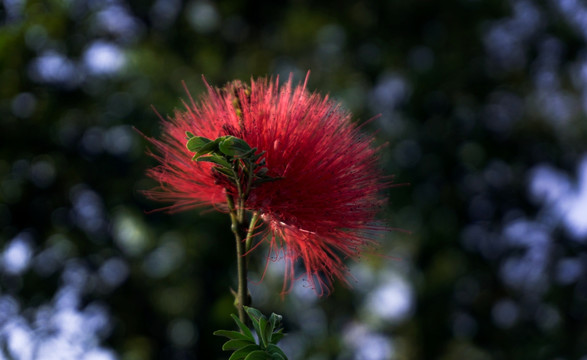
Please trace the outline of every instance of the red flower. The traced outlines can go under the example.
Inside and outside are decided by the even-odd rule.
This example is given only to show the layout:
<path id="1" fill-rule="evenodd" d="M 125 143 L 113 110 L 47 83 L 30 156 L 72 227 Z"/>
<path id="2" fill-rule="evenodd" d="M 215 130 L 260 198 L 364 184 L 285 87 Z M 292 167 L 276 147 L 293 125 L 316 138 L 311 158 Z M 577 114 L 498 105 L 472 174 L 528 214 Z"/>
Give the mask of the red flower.
<path id="1" fill-rule="evenodd" d="M 176 111 L 173 117 L 163 122 L 162 140 L 150 139 L 161 155 L 150 154 L 161 163 L 147 174 L 160 183 L 160 187 L 146 192 L 150 198 L 173 203 L 166 210 L 175 211 L 204 206 L 213 206 L 226 210 L 226 182 L 220 182 L 211 170 L 212 163 L 191 161 L 193 154 L 186 147 L 186 132 L 211 139 L 226 135 L 232 135 L 263 151 L 269 175 L 280 180 L 263 183 L 251 189 L 245 205 L 248 210 L 259 212 L 270 232 L 265 238 L 270 244 L 271 251 L 276 253 L 282 248 L 286 263 L 284 290 L 289 289 L 295 276 L 294 266 L 299 258 L 303 261 L 308 282 L 320 293 L 330 290 L 334 277 L 347 283 L 348 269 L 344 262 L 344 258 L 357 258 L 364 247 L 374 243 L 374 233 L 383 228 L 373 224 L 375 214 L 385 199 L 380 196 L 380 191 L 390 185 L 377 167 L 377 150 L 372 146 L 373 138 L 361 134 L 351 120 L 351 115 L 327 97 L 306 91 L 306 82 L 293 88 L 291 79 L 280 87 L 278 81 L 264 79 L 252 80 L 249 89 L 238 82 L 230 83 L 223 89 L 209 88 L 198 104 L 192 100 L 186 111 Z"/>

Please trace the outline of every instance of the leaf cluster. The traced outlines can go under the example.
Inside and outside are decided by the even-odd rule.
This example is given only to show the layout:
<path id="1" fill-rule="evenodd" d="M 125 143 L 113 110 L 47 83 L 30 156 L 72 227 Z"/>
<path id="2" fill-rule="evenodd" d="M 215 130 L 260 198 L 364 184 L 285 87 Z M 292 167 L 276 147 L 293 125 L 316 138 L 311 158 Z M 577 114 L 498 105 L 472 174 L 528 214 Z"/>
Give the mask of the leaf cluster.
<path id="1" fill-rule="evenodd" d="M 287 355 L 276 345 L 285 335 L 281 326 L 282 316 L 274 313 L 267 319 L 259 310 L 245 306 L 245 310 L 253 325 L 259 339 L 257 343 L 251 330 L 235 315 L 230 314 L 241 331 L 219 330 L 213 333 L 214 335 L 227 337 L 229 340 L 223 345 L 222 349 L 226 351 L 234 351 L 228 360 L 288 360 Z"/>
<path id="2" fill-rule="evenodd" d="M 214 140 L 199 136 L 196 136 L 190 132 L 186 132 L 187 140 L 186 146 L 188 150 L 195 153 L 192 159 L 198 162 L 210 162 L 216 165 L 212 168 L 219 174 L 226 177 L 238 186 L 244 181 L 246 191 L 260 183 L 277 180 L 278 179 L 267 175 L 268 170 L 263 159 L 264 152 L 257 153 L 259 149 L 250 147 L 247 142 L 239 138 L 230 135 L 218 137 Z"/>

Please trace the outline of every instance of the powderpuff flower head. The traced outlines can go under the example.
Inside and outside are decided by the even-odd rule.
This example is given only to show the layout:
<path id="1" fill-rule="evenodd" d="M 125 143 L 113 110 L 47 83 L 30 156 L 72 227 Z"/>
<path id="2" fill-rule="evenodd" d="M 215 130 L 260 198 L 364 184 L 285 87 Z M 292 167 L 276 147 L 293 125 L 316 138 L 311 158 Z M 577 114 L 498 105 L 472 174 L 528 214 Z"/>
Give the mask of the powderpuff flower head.
<path id="1" fill-rule="evenodd" d="M 389 186 L 390 179 L 382 175 L 377 165 L 378 157 L 372 138 L 361 133 L 351 120 L 352 115 L 326 96 L 306 90 L 307 77 L 303 84 L 293 86 L 291 77 L 281 86 L 278 79 L 259 78 L 247 85 L 237 81 L 228 84 L 222 89 L 212 87 L 206 83 L 207 91 L 196 103 L 190 96 L 191 104 L 184 103 L 185 110 L 176 110 L 173 116 L 162 121 L 163 129 L 161 139 L 147 138 L 157 150 L 150 154 L 160 163 L 147 174 L 161 185 L 145 193 L 152 199 L 169 203 L 165 210 L 178 211 L 199 207 L 212 207 L 227 210 L 227 194 L 236 195 L 235 185 L 223 180 L 213 168 L 214 163 L 191 160 L 195 154 L 186 148 L 186 133 L 209 139 L 230 135 L 243 140 L 251 147 L 263 152 L 264 174 L 275 180 L 263 182 L 251 188 L 242 206 L 247 210 L 258 213 L 264 222 L 265 234 L 260 238 L 269 244 L 270 254 L 280 254 L 285 260 L 284 292 L 288 290 L 297 277 L 296 268 L 302 263 L 302 274 L 317 293 L 322 294 L 331 290 L 334 279 L 340 279 L 348 285 L 349 271 L 344 259 L 356 259 L 365 248 L 374 244 L 375 233 L 385 228 L 374 223 L 376 212 L 385 201 L 380 192 Z"/>

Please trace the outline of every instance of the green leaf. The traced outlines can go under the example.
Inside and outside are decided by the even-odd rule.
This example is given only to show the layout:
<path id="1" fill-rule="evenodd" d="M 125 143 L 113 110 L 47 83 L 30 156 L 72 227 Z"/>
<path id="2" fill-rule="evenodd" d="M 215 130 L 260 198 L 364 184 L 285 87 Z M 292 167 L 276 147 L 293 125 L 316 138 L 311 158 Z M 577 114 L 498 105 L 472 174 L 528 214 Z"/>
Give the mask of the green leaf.
<path id="1" fill-rule="evenodd" d="M 255 162 L 262 157 L 267 152 L 263 151 L 262 151 L 258 154 L 254 154 L 250 156 L 250 160 L 253 162 Z M 263 166 L 264 164 L 264 160 L 263 158 L 259 164 L 259 165 Z M 256 153 L 257 149 L 257 148 L 254 148 Z"/>
<path id="2" fill-rule="evenodd" d="M 194 136 L 191 133 L 187 132 L 186 133 L 189 137 L 189 139 L 186 144 L 187 149 L 192 152 L 198 152 L 202 147 L 211 142 L 211 140 L 204 137 Z"/>
<path id="3" fill-rule="evenodd" d="M 270 343 L 272 344 L 276 344 L 286 335 L 283 333 L 283 329 L 279 329 L 279 330 L 273 333 L 271 339 Z"/>
<path id="4" fill-rule="evenodd" d="M 268 171 L 268 168 L 264 167 L 262 167 L 262 168 L 258 170 L 255 174 L 255 176 L 260 177 L 262 177 L 266 175 Z"/>
<path id="5" fill-rule="evenodd" d="M 188 140 L 194 137 L 196 136 L 192 133 L 188 131 L 186 131 L 186 136 Z"/>
<path id="6" fill-rule="evenodd" d="M 228 337 L 226 338 L 232 339 L 248 341 L 255 343 L 255 340 L 253 336 L 249 337 L 249 336 L 237 331 L 225 330 L 218 330 L 213 333 L 214 335 L 219 336 Z"/>
<path id="7" fill-rule="evenodd" d="M 246 312 L 251 319 L 251 320 L 256 321 L 258 322 L 260 318 L 265 318 L 265 316 L 258 310 L 254 308 L 245 306 L 244 308 Z"/>
<path id="8" fill-rule="evenodd" d="M 231 316 L 234 320 L 237 325 L 240 329 L 242 333 L 248 337 L 253 338 L 255 338 L 254 337 L 250 329 L 244 324 L 243 324 L 237 316 L 233 314 L 231 314 Z"/>
<path id="9" fill-rule="evenodd" d="M 218 151 L 218 144 L 220 140 L 216 138 L 216 140 L 203 144 L 197 151 L 195 155 L 193 156 L 192 160 L 195 160 L 201 156 L 209 153 L 213 153 Z M 193 141 L 199 137 L 195 137 L 191 139 L 187 142 Z M 198 145 L 197 143 L 196 146 Z M 192 151 L 194 150 L 189 150 Z"/>
<path id="10" fill-rule="evenodd" d="M 222 140 L 218 144 L 220 151 L 224 154 L 228 156 L 241 156 L 251 150 L 251 147 L 243 140 L 233 136 L 227 136 Z"/>
<path id="11" fill-rule="evenodd" d="M 277 353 L 272 353 L 271 355 L 271 359 L 274 360 L 287 360 L 287 358 L 285 358 L 281 355 Z"/>
<path id="12" fill-rule="evenodd" d="M 230 172 L 231 166 L 231 165 L 224 157 L 214 154 L 210 156 L 203 156 L 198 158 L 197 161 L 200 162 L 211 162 L 219 165 L 223 167 L 228 169 Z"/>
<path id="13" fill-rule="evenodd" d="M 232 339 L 234 340 L 229 340 L 222 346 L 222 350 L 236 350 L 242 348 L 251 344 L 249 340 L 242 340 Z"/>
<path id="14" fill-rule="evenodd" d="M 261 350 L 257 350 L 250 353 L 245 358 L 245 360 L 271 360 L 271 355 L 270 355 L 266 352 Z"/>
<path id="15" fill-rule="evenodd" d="M 281 324 L 282 316 L 274 313 L 272 313 L 269 318 L 269 323 L 270 325 L 268 329 L 268 333 L 271 335 L 272 335 L 275 329 Z M 269 339 L 269 343 L 271 340 L 271 336 Z"/>
<path id="16" fill-rule="evenodd" d="M 274 327 L 278 326 L 281 322 L 283 318 L 281 315 L 274 313 L 273 312 L 270 316 L 269 320 L 273 325 Z"/>
<path id="17" fill-rule="evenodd" d="M 262 338 L 262 331 L 259 323 L 261 318 L 265 319 L 264 315 L 258 310 L 250 307 L 244 307 L 244 308 L 250 318 L 253 325 L 258 335 Z"/>
<path id="18" fill-rule="evenodd" d="M 255 344 L 256 345 L 249 345 L 237 350 L 230 356 L 229 360 L 239 360 L 243 359 L 250 353 L 257 350 L 260 350 L 259 346 Z"/>
<path id="19" fill-rule="evenodd" d="M 236 179 L 235 175 L 232 169 L 228 169 L 223 167 L 213 167 L 213 171 L 214 170 L 224 175 L 233 180 L 237 180 Z"/>
<path id="20" fill-rule="evenodd" d="M 266 318 L 264 316 L 259 319 L 259 337 L 262 342 L 264 348 L 268 346 L 271 335 L 271 333 L 267 331 L 268 325 L 269 324 Z"/>
<path id="21" fill-rule="evenodd" d="M 266 351 L 272 355 L 277 354 L 283 359 L 288 359 L 284 352 L 277 346 L 273 344 L 269 344 L 271 345 L 268 345 Z"/>
<path id="22" fill-rule="evenodd" d="M 251 148 L 251 149 L 245 152 L 245 153 L 234 155 L 236 157 L 246 159 L 250 159 L 251 161 L 255 161 L 249 158 L 255 154 L 255 153 L 257 150 L 257 148 Z M 248 144 L 247 145 L 248 147 Z"/>
<path id="23" fill-rule="evenodd" d="M 261 335 L 261 330 L 259 324 L 259 322 L 254 320 L 252 322 L 256 332 L 259 336 L 261 338 L 262 338 Z"/>

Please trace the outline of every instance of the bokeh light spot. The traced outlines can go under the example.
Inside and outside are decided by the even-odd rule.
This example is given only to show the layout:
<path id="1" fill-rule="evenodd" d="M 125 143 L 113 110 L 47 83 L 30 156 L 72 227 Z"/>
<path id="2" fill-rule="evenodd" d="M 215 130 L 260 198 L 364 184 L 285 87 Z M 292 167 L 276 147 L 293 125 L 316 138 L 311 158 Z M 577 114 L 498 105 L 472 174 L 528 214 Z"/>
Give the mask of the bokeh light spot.
<path id="1" fill-rule="evenodd" d="M 197 0 L 189 4 L 187 11 L 188 21 L 195 30 L 200 33 L 210 33 L 218 27 L 220 20 L 219 15 L 213 3 L 203 0 Z"/>
<path id="2" fill-rule="evenodd" d="M 102 41 L 96 41 L 87 48 L 83 56 L 85 66 L 91 74 L 98 75 L 109 75 L 117 73 L 122 68 L 126 61 L 122 50 L 117 46 L 111 43 Z"/>
<path id="3" fill-rule="evenodd" d="M 21 93 L 16 96 L 12 101 L 12 113 L 16 116 L 22 118 L 27 118 L 31 117 L 34 113 L 36 108 L 37 101 L 35 97 L 32 93 L 27 92 Z"/>
<path id="4" fill-rule="evenodd" d="M 1 261 L 2 269 L 8 273 L 17 275 L 23 273 L 28 268 L 32 258 L 33 253 L 32 244 L 32 239 L 30 235 L 26 233 L 21 233 L 9 242 L 5 247 L 1 257 Z"/>

